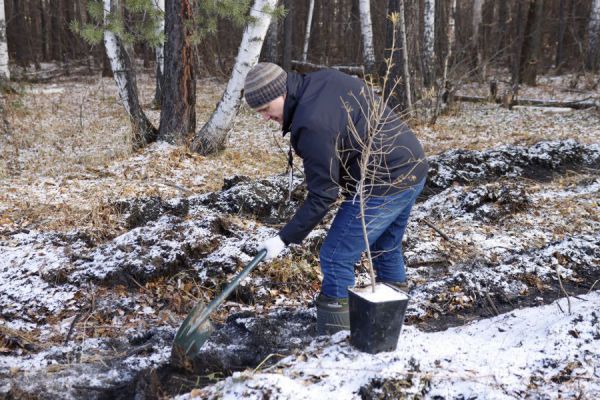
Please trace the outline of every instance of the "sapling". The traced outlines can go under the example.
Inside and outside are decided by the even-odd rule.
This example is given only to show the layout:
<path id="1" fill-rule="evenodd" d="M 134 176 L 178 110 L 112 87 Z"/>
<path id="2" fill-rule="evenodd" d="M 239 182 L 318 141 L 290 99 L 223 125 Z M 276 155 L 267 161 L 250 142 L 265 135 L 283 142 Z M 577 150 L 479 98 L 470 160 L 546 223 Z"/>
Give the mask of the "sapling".
<path id="1" fill-rule="evenodd" d="M 393 54 L 395 50 L 396 37 L 394 28 L 392 36 L 392 44 L 389 56 L 385 61 L 385 70 L 381 82 L 385 90 L 381 92 L 389 94 L 380 96 L 375 93 L 373 78 L 367 77 L 367 84 L 358 95 L 352 93 L 351 97 L 355 100 L 351 104 L 344 102 L 348 118 L 348 127 L 350 142 L 353 144 L 350 149 L 342 150 L 338 139 L 337 146 L 338 150 L 337 155 L 342 168 L 346 169 L 344 162 L 345 153 L 356 151 L 360 152 L 361 158 L 359 163 L 360 171 L 360 178 L 352 180 L 351 184 L 355 187 L 355 195 L 353 201 L 358 201 L 359 205 L 362 234 L 366 248 L 366 259 L 371 281 L 372 292 L 375 292 L 375 274 L 373 264 L 373 255 L 370 249 L 368 240 L 369 228 L 366 220 L 368 199 L 376 195 L 372 193 L 373 188 L 383 185 L 396 186 L 411 174 L 418 162 L 414 164 L 413 168 L 407 173 L 390 182 L 388 178 L 390 171 L 386 165 L 385 155 L 395 149 L 386 143 L 394 143 L 385 129 L 386 123 L 394 122 L 404 116 L 389 106 L 390 95 L 400 83 L 400 79 L 390 81 L 391 71 L 393 67 Z M 359 129 L 352 120 L 353 109 L 357 104 L 366 122 L 366 129 Z M 401 20 L 398 13 L 392 13 L 389 17 L 395 27 Z M 361 106 L 360 96 L 366 101 L 367 107 Z M 344 170 L 345 175 L 351 177 L 350 171 Z M 403 134 L 402 130 L 398 130 L 397 135 Z"/>

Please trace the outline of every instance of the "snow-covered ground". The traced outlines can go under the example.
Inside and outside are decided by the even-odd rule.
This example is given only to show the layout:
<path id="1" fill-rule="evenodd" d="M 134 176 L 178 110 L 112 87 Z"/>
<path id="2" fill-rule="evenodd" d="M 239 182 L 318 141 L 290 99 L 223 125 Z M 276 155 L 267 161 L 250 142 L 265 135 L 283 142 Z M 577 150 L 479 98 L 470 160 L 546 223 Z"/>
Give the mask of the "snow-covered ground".
<path id="1" fill-rule="evenodd" d="M 329 344 L 316 340 L 306 349 L 286 358 L 264 370 L 238 372 L 214 386 L 176 398 L 180 400 L 195 398 L 236 399 L 376 399 L 416 398 L 449 399 L 515 399 L 526 398 L 555 399 L 600 399 L 600 293 L 597 292 L 571 299 L 569 314 L 566 298 L 545 306 L 517 310 L 491 318 L 435 333 L 425 333 L 413 327 L 404 327 L 395 351 L 370 355 L 356 350 L 348 343 L 348 331 L 340 332 L 332 337 Z"/>
<path id="2" fill-rule="evenodd" d="M 396 351 L 370 356 L 350 347 L 347 332 L 328 338 L 316 338 L 313 298 L 319 288 L 318 247 L 324 237 L 329 219 L 311 234 L 303 246 L 291 246 L 279 260 L 261 264 L 214 316 L 217 331 L 203 349 L 202 373 L 170 371 L 169 355 L 174 333 L 193 304 L 211 299 L 253 255 L 257 243 L 275 233 L 293 212 L 303 194 L 301 186 L 287 204 L 287 183 L 284 176 L 286 144 L 273 126 L 265 126 L 257 116 L 242 110 L 229 137 L 230 148 L 219 156 L 202 157 L 178 146 L 158 142 L 135 154 L 126 149 L 127 121 L 110 80 L 70 82 L 32 86 L 20 100 L 23 108 L 7 115 L 14 134 L 0 138 L 0 256 L 0 397 L 83 398 L 141 398 L 163 393 L 164 397 L 237 398 L 427 399 L 512 398 L 600 398 L 600 311 L 600 175 L 600 116 L 597 109 L 548 114 L 538 109 L 505 110 L 494 104 L 463 104 L 432 127 L 423 124 L 414 128 L 427 149 L 432 169 L 424 198 L 415 206 L 404 245 L 411 288 L 407 319 Z M 209 80 L 200 86 L 199 123 L 211 112 L 222 85 Z M 563 83 L 547 78 L 539 88 L 523 88 L 535 95 L 570 96 Z M 141 95 L 152 98 L 153 80 L 141 77 Z M 367 274 L 359 269 L 358 282 L 368 282 Z M 155 123 L 159 113 L 148 110 Z M 570 314 L 565 292 L 570 293 Z"/>

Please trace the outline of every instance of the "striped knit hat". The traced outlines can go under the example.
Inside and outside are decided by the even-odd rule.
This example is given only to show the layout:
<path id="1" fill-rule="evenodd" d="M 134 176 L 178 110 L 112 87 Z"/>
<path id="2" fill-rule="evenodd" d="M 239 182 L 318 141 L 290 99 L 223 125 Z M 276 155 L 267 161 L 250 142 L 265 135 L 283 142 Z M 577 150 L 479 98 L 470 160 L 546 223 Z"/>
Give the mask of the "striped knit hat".
<path id="1" fill-rule="evenodd" d="M 246 101 L 251 108 L 256 109 L 260 108 L 280 96 L 286 93 L 286 86 L 287 74 L 282 68 L 275 64 L 271 63 L 259 63 L 250 70 L 245 79 L 244 92 L 244 96 Z"/>

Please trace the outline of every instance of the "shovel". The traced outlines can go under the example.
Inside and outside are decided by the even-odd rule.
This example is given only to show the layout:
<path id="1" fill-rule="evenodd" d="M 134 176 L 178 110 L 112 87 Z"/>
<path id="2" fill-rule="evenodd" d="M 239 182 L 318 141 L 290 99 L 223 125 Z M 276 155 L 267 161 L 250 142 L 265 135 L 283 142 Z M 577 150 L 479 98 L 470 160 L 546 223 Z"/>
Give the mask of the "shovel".
<path id="1" fill-rule="evenodd" d="M 193 366 L 201 348 L 214 330 L 214 328 L 209 319 L 210 314 L 218 307 L 251 271 L 265 258 L 267 252 L 264 248 L 255 257 L 251 262 L 247 264 L 244 268 L 227 286 L 223 291 L 206 306 L 202 301 L 198 302 L 181 325 L 175 337 L 172 348 L 171 359 L 171 363 L 179 367 L 193 370 Z"/>

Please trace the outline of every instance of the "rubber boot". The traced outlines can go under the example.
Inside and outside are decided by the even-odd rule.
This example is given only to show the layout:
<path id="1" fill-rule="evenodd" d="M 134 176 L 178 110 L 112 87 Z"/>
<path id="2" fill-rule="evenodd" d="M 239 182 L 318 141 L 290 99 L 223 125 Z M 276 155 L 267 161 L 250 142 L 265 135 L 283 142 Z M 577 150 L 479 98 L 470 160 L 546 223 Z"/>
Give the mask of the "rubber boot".
<path id="1" fill-rule="evenodd" d="M 349 311 L 348 298 L 332 298 L 319 293 L 319 295 L 316 300 L 317 316 L 317 331 L 318 335 L 331 335 L 341 330 L 349 330 L 350 328 Z"/>

